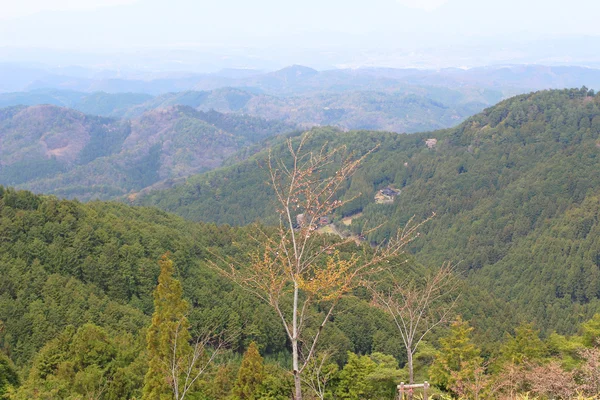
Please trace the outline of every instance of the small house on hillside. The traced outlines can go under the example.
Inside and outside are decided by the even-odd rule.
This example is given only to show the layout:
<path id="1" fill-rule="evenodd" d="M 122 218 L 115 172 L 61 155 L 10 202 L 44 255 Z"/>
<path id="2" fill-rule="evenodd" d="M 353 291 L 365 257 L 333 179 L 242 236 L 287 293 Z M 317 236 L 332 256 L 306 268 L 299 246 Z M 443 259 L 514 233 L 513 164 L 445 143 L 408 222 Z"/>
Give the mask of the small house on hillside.
<path id="1" fill-rule="evenodd" d="M 395 189 L 389 186 L 385 188 L 378 191 L 375 196 L 375 202 L 379 204 L 388 204 L 393 203 L 395 197 L 399 195 L 401 190 Z"/>
<path id="2" fill-rule="evenodd" d="M 382 188 L 381 193 L 386 196 L 393 197 L 399 194 L 399 191 L 391 188 L 389 187 L 387 187 L 383 189 Z"/>

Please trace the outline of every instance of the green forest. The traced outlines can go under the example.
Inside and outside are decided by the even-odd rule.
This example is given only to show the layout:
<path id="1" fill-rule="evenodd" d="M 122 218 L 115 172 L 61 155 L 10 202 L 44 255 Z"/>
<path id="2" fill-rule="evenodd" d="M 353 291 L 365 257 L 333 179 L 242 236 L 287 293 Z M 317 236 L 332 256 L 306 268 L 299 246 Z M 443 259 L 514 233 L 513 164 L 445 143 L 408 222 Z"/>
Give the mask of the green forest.
<path id="1" fill-rule="evenodd" d="M 251 263 L 247 256 L 254 245 L 255 226 L 240 228 L 190 222 L 155 209 L 102 202 L 84 204 L 8 189 L 0 189 L 2 268 L 0 306 L 2 361 L 0 380 L 3 396 L 9 399 L 159 398 L 145 395 L 145 379 L 154 353 L 146 341 L 155 318 L 160 267 L 157 261 L 167 252 L 171 269 L 162 274 L 171 282 L 165 295 L 170 306 L 181 302 L 190 338 L 211 326 L 214 341 L 207 341 L 206 352 L 219 352 L 194 386 L 188 398 L 211 399 L 289 399 L 293 385 L 289 371 L 289 343 L 277 315 L 265 304 L 215 272 L 209 263 L 217 257 L 232 257 Z M 532 323 L 513 326 L 497 341 L 485 344 L 468 322 L 455 315 L 470 315 L 466 302 L 459 303 L 451 324 L 428 337 L 415 354 L 415 379 L 428 379 L 436 385 L 436 391 L 472 398 L 478 373 L 487 381 L 484 390 L 494 390 L 514 378 L 506 372 L 522 375 L 524 382 L 516 382 L 511 390 L 540 390 L 539 395 L 555 394 L 542 391 L 535 377 L 549 369 L 574 388 L 586 388 L 587 376 L 599 377 L 593 363 L 600 352 L 594 345 L 600 334 L 600 314 L 578 327 L 575 335 L 565 336 L 554 333 L 544 337 Z M 397 383 L 408 380 L 403 343 L 388 313 L 373 306 L 370 294 L 358 287 L 343 297 L 322 338 L 323 349 L 336 349 L 318 356 L 317 362 L 324 361 L 323 384 L 325 398 L 354 399 L 393 399 Z M 400 275 L 416 277 L 427 271 L 411 257 L 400 262 Z M 469 296 L 468 307 L 483 310 L 486 299 Z M 347 245 L 339 250 L 346 253 L 357 251 Z M 307 387 L 306 399 L 317 396 Z M 317 307 L 310 312 L 317 317 L 322 311 Z M 583 393 L 596 393 L 591 389 L 581 389 Z M 491 354 L 483 349 L 496 348 Z"/>
<path id="2" fill-rule="evenodd" d="M 585 88 L 538 92 L 508 99 L 451 129 L 410 135 L 322 128 L 268 138 L 262 151 L 255 147 L 234 155 L 228 166 L 191 177 L 171 189 L 143 194 L 133 203 L 94 201 L 84 203 L 0 186 L 0 399 L 228 399 L 396 399 L 398 383 L 430 383 L 429 399 L 594 399 L 600 394 L 600 271 L 598 154 L 600 150 L 600 96 Z M 217 113 L 203 113 L 201 118 L 234 133 L 241 122 Z"/>

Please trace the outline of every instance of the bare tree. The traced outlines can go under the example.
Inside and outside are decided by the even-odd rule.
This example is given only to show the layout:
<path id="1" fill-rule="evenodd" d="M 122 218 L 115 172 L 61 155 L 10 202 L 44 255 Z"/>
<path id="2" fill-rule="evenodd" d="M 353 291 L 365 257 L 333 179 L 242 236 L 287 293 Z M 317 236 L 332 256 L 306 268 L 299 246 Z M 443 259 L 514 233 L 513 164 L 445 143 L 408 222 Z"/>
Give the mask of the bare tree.
<path id="1" fill-rule="evenodd" d="M 170 347 L 171 355 L 165 362 L 165 370 L 168 371 L 168 383 L 172 390 L 175 400 L 184 400 L 199 379 L 206 371 L 221 351 L 223 347 L 223 342 L 210 333 L 203 334 L 198 336 L 195 341 L 193 347 L 189 348 L 186 346 L 187 350 L 183 352 L 177 346 L 181 344 L 180 335 L 185 327 L 181 320 L 175 327 L 173 334 L 170 341 Z"/>
<path id="2" fill-rule="evenodd" d="M 479 400 L 483 398 L 488 398 L 492 397 L 493 393 L 492 377 L 486 373 L 489 363 L 485 362 L 470 368 L 468 367 L 464 369 L 469 369 L 472 371 L 468 375 L 462 374 L 456 371 L 452 371 L 451 374 L 454 383 L 449 387 L 453 392 L 457 394 L 460 399 L 466 399 Z"/>
<path id="3" fill-rule="evenodd" d="M 304 135 L 296 146 L 290 138 L 287 143 L 290 158 L 274 160 L 269 154 L 268 166 L 270 181 L 275 194 L 279 224 L 274 235 L 259 228 L 258 237 L 260 250 L 253 254 L 249 268 L 230 263 L 219 268 L 223 274 L 270 305 L 280 318 L 291 344 L 292 352 L 292 369 L 295 386 L 293 396 L 295 400 L 302 400 L 302 373 L 312 359 L 323 329 L 332 316 L 336 306 L 342 297 L 374 273 L 382 270 L 383 262 L 402 253 L 404 247 L 418 235 L 418 229 L 422 224 L 410 224 L 401 230 L 384 245 L 373 248 L 366 246 L 359 247 L 355 253 L 347 258 L 339 251 L 340 247 L 354 242 L 353 238 L 334 240 L 316 232 L 324 217 L 329 217 L 340 207 L 352 199 L 343 200 L 339 198 L 340 190 L 357 169 L 365 157 L 353 158 L 347 155 L 343 146 L 329 151 L 325 145 L 316 152 L 304 151 L 309 135 Z M 312 307 L 318 304 L 322 313 L 310 321 L 314 329 L 312 334 L 307 334 L 305 329 L 310 318 Z"/>
<path id="4" fill-rule="evenodd" d="M 530 363 L 526 363 L 525 368 L 525 379 L 532 392 L 545 398 L 564 399 L 574 399 L 577 395 L 577 385 L 575 379 L 575 373 L 572 371 L 565 371 L 558 360 L 553 360 L 548 363 L 541 365 Z"/>
<path id="5" fill-rule="evenodd" d="M 498 397 L 503 400 L 513 400 L 517 399 L 518 394 L 526 384 L 524 367 L 522 365 L 518 365 L 513 362 L 510 362 L 503 365 L 501 372 L 495 376 L 492 388 L 494 393 L 498 393 Z"/>
<path id="6" fill-rule="evenodd" d="M 409 372 L 409 382 L 414 384 L 414 372 L 413 357 L 424 337 L 437 326 L 447 321 L 449 315 L 455 304 L 458 297 L 455 293 L 457 284 L 452 264 L 445 262 L 437 272 L 429 275 L 421 282 L 414 280 L 408 280 L 402 283 L 394 283 L 391 289 L 385 292 L 378 290 L 372 286 L 374 304 L 391 315 L 400 334 L 407 354 L 407 364 Z"/>
<path id="7" fill-rule="evenodd" d="M 311 389 L 316 397 L 320 400 L 324 400 L 327 386 L 338 371 L 337 364 L 330 362 L 332 351 L 322 351 L 315 355 L 305 368 L 305 373 L 302 377 L 302 381 Z"/>
<path id="8" fill-rule="evenodd" d="M 585 394 L 594 396 L 600 394 L 600 349 L 597 342 L 596 347 L 580 349 L 579 354 L 583 361 L 583 362 L 580 368 L 580 372 L 582 377 L 582 383 L 580 388 Z"/>

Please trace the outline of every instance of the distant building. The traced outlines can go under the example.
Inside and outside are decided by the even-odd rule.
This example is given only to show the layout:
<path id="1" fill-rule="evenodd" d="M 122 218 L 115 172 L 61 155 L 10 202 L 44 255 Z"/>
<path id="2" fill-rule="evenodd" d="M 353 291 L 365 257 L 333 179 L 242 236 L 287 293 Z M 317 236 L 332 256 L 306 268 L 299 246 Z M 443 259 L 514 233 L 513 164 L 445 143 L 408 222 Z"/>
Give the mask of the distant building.
<path id="1" fill-rule="evenodd" d="M 388 186 L 388 187 L 385 188 L 378 191 L 375 195 L 375 202 L 379 204 L 390 204 L 394 202 L 394 198 L 400 194 L 400 190 L 392 188 Z"/>
<path id="2" fill-rule="evenodd" d="M 387 187 L 383 189 L 382 188 L 381 193 L 384 195 L 389 197 L 393 197 L 399 194 L 399 191 L 396 190 L 389 187 Z"/>
<path id="3" fill-rule="evenodd" d="M 428 148 L 431 149 L 435 148 L 437 144 L 437 139 L 434 138 L 430 138 L 425 140 L 425 143 Z"/>

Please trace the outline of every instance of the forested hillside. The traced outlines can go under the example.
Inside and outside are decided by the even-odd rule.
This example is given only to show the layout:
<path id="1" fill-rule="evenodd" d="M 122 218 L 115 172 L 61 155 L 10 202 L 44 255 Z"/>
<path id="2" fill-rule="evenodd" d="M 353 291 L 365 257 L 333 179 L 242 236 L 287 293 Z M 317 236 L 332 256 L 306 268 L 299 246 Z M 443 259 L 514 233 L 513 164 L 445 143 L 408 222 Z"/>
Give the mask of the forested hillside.
<path id="1" fill-rule="evenodd" d="M 2 109 L 2 157 L 13 167 L 2 167 L 0 173 L 39 175 L 23 184 L 40 185 L 61 179 L 68 184 L 100 170 L 93 178 L 137 183 L 193 173 L 193 166 L 216 159 L 216 147 L 231 143 L 229 154 L 240 149 L 224 168 L 193 176 L 169 190 L 147 191 L 128 200 L 140 205 L 154 205 L 182 216 L 151 208 L 99 201 L 82 203 L 0 186 L 0 384 L 0 399 L 146 398 L 154 383 L 163 388 L 161 349 L 167 324 L 175 324 L 180 351 L 192 351 L 201 339 L 211 363 L 191 387 L 193 398 L 216 400 L 258 398 L 287 400 L 296 382 L 306 395 L 336 399 L 392 399 L 397 382 L 430 379 L 436 393 L 465 398 L 503 398 L 526 392 L 545 398 L 572 399 L 575 394 L 597 395 L 600 324 L 600 222 L 600 177 L 600 95 L 584 89 L 539 92 L 511 98 L 471 118 L 455 128 L 413 135 L 323 128 L 273 137 L 273 130 L 283 126 L 260 119 L 178 106 L 150 111 L 131 121 L 89 116 L 53 105 Z M 305 223 L 306 213 L 294 216 L 289 229 L 310 241 L 312 269 L 294 284 L 295 274 L 272 270 L 291 236 L 272 242 L 282 231 L 271 227 L 281 210 L 269 179 L 268 153 L 284 175 L 292 167 L 293 149 L 301 142 L 316 158 L 337 148 L 336 157 L 324 156 L 321 167 L 299 176 L 301 195 L 292 197 L 292 209 L 311 196 L 305 187 L 316 177 L 341 183 L 330 212 L 313 211 L 316 225 Z M 393 291 L 426 289 L 441 266 L 447 266 L 453 283 L 431 307 L 449 306 L 449 315 L 426 314 L 441 321 L 409 354 L 399 325 L 384 302 Z M 394 233 L 414 216 L 420 234 L 405 240 L 411 255 L 400 252 L 376 261 L 366 280 L 346 281 L 376 254 L 396 245 Z M 293 343 L 292 326 L 281 322 L 292 308 L 291 289 L 300 287 L 302 339 Z M 308 351 L 310 338 L 320 338 L 301 378 L 289 368 L 299 351 Z M 365 156 L 358 169 L 345 178 L 345 152 L 353 159 Z M 270 150 L 242 147 L 263 140 Z M 128 170 L 119 163 L 137 159 L 144 160 Z M 314 390 L 316 375 L 323 386 Z M 270 296 L 255 295 L 261 289 Z"/>
<path id="2" fill-rule="evenodd" d="M 114 198 L 132 193 L 164 180 L 178 178 L 220 166 L 225 158 L 246 146 L 256 143 L 268 137 L 293 130 L 293 125 L 246 116 L 197 111 L 188 107 L 177 106 L 152 110 L 132 120 L 122 120 L 87 115 L 70 109 L 49 105 L 29 106 L 16 106 L 0 110 L 0 183 L 71 198 L 76 197 L 83 200 L 94 198 Z"/>
<path id="3" fill-rule="evenodd" d="M 200 378 L 185 397 L 215 400 L 257 398 L 284 400 L 292 393 L 290 342 L 277 310 L 288 313 L 287 301 L 280 310 L 272 308 L 273 300 L 261 299 L 219 271 L 219 260 L 235 262 L 235 271 L 261 271 L 262 236 L 277 235 L 278 230 L 261 226 L 233 227 L 191 222 L 156 209 L 105 202 L 81 203 L 0 187 L 0 316 L 0 397 L 13 400 L 99 398 L 103 399 L 146 398 L 149 390 L 159 385 L 165 398 L 173 398 L 162 364 L 172 357 L 156 350 L 165 344 L 176 355 L 203 340 L 202 366 L 210 356 L 206 369 L 194 370 Z M 600 354 L 594 344 L 600 337 L 600 313 L 578 327 L 578 335 L 568 336 L 553 334 L 540 338 L 539 331 L 522 316 L 515 318 L 514 310 L 474 283 L 449 274 L 451 293 L 461 296 L 448 317 L 414 349 L 415 379 L 434 382 L 433 393 L 448 393 L 466 398 L 530 391 L 565 399 L 577 392 L 594 396 L 598 388 L 590 383 L 599 376 L 595 362 Z M 334 259 L 343 271 L 356 260 L 358 266 L 378 250 L 367 245 L 357 246 L 353 240 L 324 252 L 340 240 L 333 235 L 309 235 L 321 257 L 310 262 L 317 263 L 309 281 L 302 281 L 303 320 L 308 339 L 317 331 L 321 335 L 314 360 L 304 372 L 304 398 L 311 399 L 321 392 L 334 399 L 394 399 L 397 383 L 410 380 L 406 354 L 398 328 L 384 307 L 377 307 L 371 287 L 356 287 L 340 296 L 335 315 L 327 314 L 328 304 L 335 300 L 325 293 L 311 306 L 312 287 L 326 290 L 337 278 L 324 276 Z M 418 289 L 438 266 L 423 267 L 410 256 L 399 253 L 368 275 L 371 282 L 389 289 L 390 278 Z M 316 371 L 324 371 L 318 389 L 309 380 Z M 424 238 L 415 237 L 414 245 L 422 245 Z M 183 382 L 185 371 L 175 376 Z M 325 330 L 318 322 L 325 318 Z"/>
<path id="4" fill-rule="evenodd" d="M 145 331 L 154 308 L 152 295 L 159 273 L 158 258 L 168 251 L 176 266 L 176 277 L 183 283 L 184 297 L 192 307 L 188 316 L 193 333 L 212 326 L 216 333 L 231 332 L 235 335 L 227 342 L 231 367 L 239 364 L 239 354 L 254 340 L 269 361 L 273 392 L 287 390 L 284 369 L 289 359 L 285 333 L 274 311 L 248 293 L 217 274 L 208 262 L 218 255 L 234 257 L 243 268 L 255 243 L 252 237 L 253 228 L 234 228 L 189 222 L 155 209 L 134 207 L 118 203 L 92 202 L 86 204 L 0 188 L 0 349 L 9 356 L 24 380 L 20 396 L 40 398 L 69 398 L 102 389 L 104 399 L 130 398 L 139 394 L 146 368 Z M 347 359 L 347 352 L 362 353 L 381 352 L 392 356 L 393 369 L 399 368 L 396 360 L 404 360 L 401 345 L 392 323 L 382 310 L 371 310 L 365 293 L 358 292 L 343 301 L 340 307 L 343 311 L 323 334 L 323 343 L 335 343 L 336 352 L 331 359 L 343 364 Z M 4 386 L 4 370 L 0 370 L 0 397 Z M 422 267 L 412 263 L 406 271 L 421 271 Z M 357 248 L 352 246 L 340 250 L 348 255 Z M 321 315 L 317 308 L 310 311 L 313 318 Z M 222 399 L 218 394 L 208 398 Z M 67 374 L 61 368 L 71 368 Z"/>
<path id="5" fill-rule="evenodd" d="M 410 135 L 400 135 L 366 131 L 342 132 L 324 128 L 311 131 L 313 149 L 327 142 L 331 146 L 343 145 L 360 154 L 377 147 L 347 187 L 345 198 L 359 196 L 333 216 L 339 230 L 348 234 L 382 224 L 384 228 L 366 238 L 373 243 L 385 241 L 393 231 L 414 215 L 421 218 L 435 210 L 437 216 L 425 229 L 424 240 L 415 243 L 413 250 L 418 260 L 428 265 L 440 265 L 445 259 L 458 263 L 470 282 L 506 301 L 547 333 L 553 330 L 572 334 L 579 323 L 600 310 L 599 244 L 597 235 L 600 183 L 597 172 L 600 167 L 600 96 L 584 88 L 575 90 L 545 91 L 511 98 L 471 118 L 454 129 Z M 189 178 L 186 183 L 167 191 L 152 193 L 140 200 L 140 204 L 153 204 L 191 219 L 243 225 L 259 219 L 269 222 L 272 197 L 266 184 L 265 154 L 259 154 L 245 162 Z M 396 192 L 388 202 L 376 202 L 375 195 L 388 186 Z M 284 147 L 274 144 L 273 154 L 280 154 Z M 350 225 L 340 219 L 353 216 Z"/>

